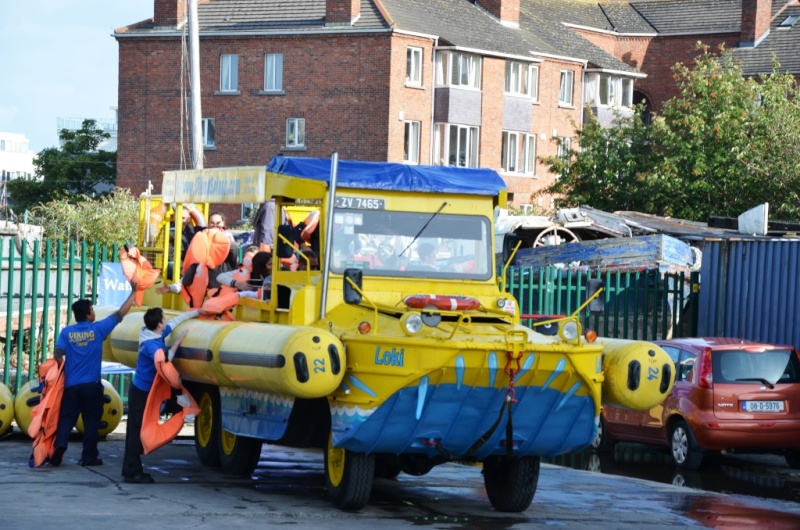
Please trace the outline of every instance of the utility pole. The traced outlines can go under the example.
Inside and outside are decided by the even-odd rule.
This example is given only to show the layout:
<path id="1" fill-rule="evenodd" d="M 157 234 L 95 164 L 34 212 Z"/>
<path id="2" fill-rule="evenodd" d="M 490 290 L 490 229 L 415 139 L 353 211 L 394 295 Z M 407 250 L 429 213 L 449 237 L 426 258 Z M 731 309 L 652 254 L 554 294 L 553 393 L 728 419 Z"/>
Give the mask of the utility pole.
<path id="1" fill-rule="evenodd" d="M 190 41 L 189 45 L 190 57 L 190 83 L 191 105 L 191 123 L 192 155 L 193 169 L 203 169 L 203 140 L 200 79 L 200 59 L 198 13 L 197 0 L 188 0 L 189 16 L 189 31 Z"/>

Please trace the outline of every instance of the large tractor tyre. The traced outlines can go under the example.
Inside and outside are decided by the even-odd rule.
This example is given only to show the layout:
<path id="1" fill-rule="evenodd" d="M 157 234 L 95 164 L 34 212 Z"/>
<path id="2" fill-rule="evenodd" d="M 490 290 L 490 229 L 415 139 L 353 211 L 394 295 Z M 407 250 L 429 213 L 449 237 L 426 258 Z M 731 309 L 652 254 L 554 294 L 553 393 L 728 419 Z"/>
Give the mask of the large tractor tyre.
<path id="1" fill-rule="evenodd" d="M 605 421 L 602 415 L 601 416 L 596 435 L 591 445 L 593 451 L 600 453 L 609 453 L 614 449 L 615 442 L 609 432 L 607 431 Z"/>
<path id="2" fill-rule="evenodd" d="M 240 436 L 231 433 L 221 428 L 220 437 L 220 463 L 222 471 L 227 474 L 245 477 L 250 477 L 258 464 L 261 452 L 262 442 L 258 439 Z"/>
<path id="3" fill-rule="evenodd" d="M 673 424 L 670 433 L 670 453 L 673 464 L 681 469 L 690 470 L 697 470 L 701 465 L 703 457 L 703 451 L 698 445 L 690 428 L 684 420 L 680 419 Z"/>
<path id="4" fill-rule="evenodd" d="M 537 488 L 540 469 L 540 457 L 523 457 L 510 459 L 506 456 L 492 456 L 483 461 L 484 482 L 487 495 L 492 506 L 499 512 L 522 512 L 530 506 Z"/>
<path id="5" fill-rule="evenodd" d="M 98 433 L 99 437 L 103 438 L 115 430 L 121 421 L 123 410 L 123 403 L 120 395 L 109 381 L 102 379 L 101 382 L 103 386 L 103 412 Z M 84 433 L 84 422 L 80 414 L 75 427 L 80 433 Z"/>
<path id="6" fill-rule="evenodd" d="M 362 508 L 368 503 L 373 484 L 375 469 L 375 456 L 332 447 L 332 438 L 329 436 L 324 462 L 328 494 L 334 506 L 342 510 L 358 510 Z"/>
<path id="7" fill-rule="evenodd" d="M 11 432 L 13 427 L 12 422 L 14 418 L 14 398 L 9 388 L 2 383 L 0 383 L 0 438 Z"/>
<path id="8" fill-rule="evenodd" d="M 218 388 L 214 386 L 201 385 L 193 388 L 192 392 L 201 410 L 195 419 L 194 439 L 197 456 L 202 464 L 209 467 L 219 467 L 221 451 L 220 447 L 221 429 L 221 408 Z"/>

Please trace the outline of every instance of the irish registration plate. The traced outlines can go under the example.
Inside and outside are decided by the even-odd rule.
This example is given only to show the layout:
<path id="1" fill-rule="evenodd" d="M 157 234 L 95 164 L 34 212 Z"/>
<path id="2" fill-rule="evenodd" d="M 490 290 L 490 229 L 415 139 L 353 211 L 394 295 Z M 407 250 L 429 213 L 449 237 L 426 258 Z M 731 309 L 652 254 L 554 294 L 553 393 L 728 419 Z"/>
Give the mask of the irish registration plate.
<path id="1" fill-rule="evenodd" d="M 751 412 L 784 412 L 784 401 L 743 401 L 743 410 Z"/>

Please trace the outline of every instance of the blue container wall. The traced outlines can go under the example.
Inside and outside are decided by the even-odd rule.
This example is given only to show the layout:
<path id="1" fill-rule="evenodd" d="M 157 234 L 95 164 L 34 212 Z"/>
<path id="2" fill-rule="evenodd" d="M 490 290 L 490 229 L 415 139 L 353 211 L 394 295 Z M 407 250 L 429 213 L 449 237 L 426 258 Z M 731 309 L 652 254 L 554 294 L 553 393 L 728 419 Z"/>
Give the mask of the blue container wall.
<path id="1" fill-rule="evenodd" d="M 800 348 L 800 327 L 797 323 L 800 313 L 800 239 L 775 239 L 771 240 L 708 240 L 703 242 L 702 255 L 698 332 L 702 336 L 719 336 L 739 338 L 778 344 L 788 344 Z"/>

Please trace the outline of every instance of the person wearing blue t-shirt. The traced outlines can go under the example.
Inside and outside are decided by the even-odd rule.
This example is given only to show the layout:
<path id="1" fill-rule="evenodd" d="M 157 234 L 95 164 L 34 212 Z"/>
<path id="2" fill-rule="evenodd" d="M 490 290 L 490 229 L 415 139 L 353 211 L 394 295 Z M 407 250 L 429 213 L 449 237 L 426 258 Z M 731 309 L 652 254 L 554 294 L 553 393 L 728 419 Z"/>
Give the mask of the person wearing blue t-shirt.
<path id="1" fill-rule="evenodd" d="M 151 484 L 155 482 L 150 474 L 144 472 L 141 457 L 144 451 L 141 439 L 141 431 L 144 413 L 149 393 L 156 375 L 155 355 L 159 350 L 166 351 L 165 340 L 179 324 L 206 312 L 202 310 L 195 310 L 184 313 L 166 322 L 162 308 L 155 307 L 147 310 L 143 317 L 145 326 L 140 330 L 137 363 L 134 377 L 128 393 L 128 416 L 122 474 L 125 483 Z M 180 345 L 188 330 L 184 330 L 171 346 L 167 355 L 167 360 L 172 361 Z"/>
<path id="2" fill-rule="evenodd" d="M 64 370 L 65 382 L 57 431 L 54 454 L 50 458 L 50 465 L 59 466 L 67 449 L 70 434 L 77 421 L 79 415 L 82 415 L 84 426 L 82 456 L 78 463 L 82 466 L 97 466 L 102 465 L 97 446 L 104 402 L 103 396 L 104 390 L 101 381 L 102 352 L 104 341 L 133 305 L 136 291 L 136 282 L 131 280 L 131 293 L 119 309 L 114 314 L 95 323 L 95 313 L 91 300 L 81 299 L 71 304 L 75 323 L 66 327 L 61 331 L 55 344 L 54 357 L 58 363 L 65 362 Z"/>

